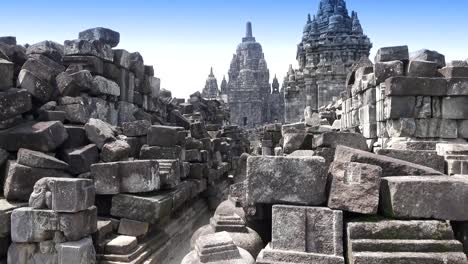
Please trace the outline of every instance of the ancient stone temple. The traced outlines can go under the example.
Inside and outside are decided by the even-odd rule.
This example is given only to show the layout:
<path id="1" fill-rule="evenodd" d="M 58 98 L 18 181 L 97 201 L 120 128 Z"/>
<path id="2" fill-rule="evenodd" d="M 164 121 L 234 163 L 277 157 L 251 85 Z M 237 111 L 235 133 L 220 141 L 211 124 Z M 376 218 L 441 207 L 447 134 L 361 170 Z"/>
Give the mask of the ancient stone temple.
<path id="1" fill-rule="evenodd" d="M 238 46 L 231 63 L 229 71 L 229 81 L 227 86 L 228 102 L 231 114 L 231 124 L 238 125 L 245 127 L 254 127 L 270 121 L 269 98 L 271 91 L 269 80 L 270 77 L 269 72 L 262 48 L 261 44 L 257 42 L 252 33 L 252 24 L 248 21 L 246 31 L 246 35 Z"/>
<path id="2" fill-rule="evenodd" d="M 279 83 L 277 78 L 275 74 L 272 85 L 272 92 L 269 98 L 270 116 L 270 121 L 272 122 L 279 123 L 283 123 L 284 121 L 284 92 L 279 90 Z"/>
<path id="3" fill-rule="evenodd" d="M 204 88 L 202 92 L 202 96 L 207 99 L 216 99 L 218 98 L 220 93 L 219 94 L 218 84 L 217 80 L 213 73 L 213 68 L 211 68 L 210 73 L 206 81 L 206 83 Z"/>
<path id="4" fill-rule="evenodd" d="M 369 38 L 364 34 L 357 13 L 353 11 L 350 17 L 344 0 L 321 0 L 317 14 L 312 19 L 309 14 L 304 30 L 302 41 L 298 44 L 297 59 L 300 68 L 295 70 L 291 66 L 288 72 L 285 93 L 285 119 L 287 123 L 300 121 L 305 107 L 310 106 L 313 110 L 317 110 L 321 107 L 337 99 L 345 89 L 345 83 L 347 75 L 356 64 L 363 64 L 369 62 L 368 57 L 372 45 Z"/>

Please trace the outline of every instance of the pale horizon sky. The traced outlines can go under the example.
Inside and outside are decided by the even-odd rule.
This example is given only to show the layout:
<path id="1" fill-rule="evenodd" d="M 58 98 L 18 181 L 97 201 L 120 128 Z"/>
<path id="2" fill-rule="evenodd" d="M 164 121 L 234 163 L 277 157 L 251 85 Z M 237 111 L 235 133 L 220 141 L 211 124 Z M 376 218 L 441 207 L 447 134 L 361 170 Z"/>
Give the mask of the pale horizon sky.
<path id="1" fill-rule="evenodd" d="M 308 13 L 316 14 L 319 0 L 197 0 L 157 0 L 153 1 L 143 0 L 103 0 L 99 1 L 83 0 L 78 2 L 23 0 L 2 3 L 2 22 L 0 26 L 0 36 L 15 35 L 19 44 L 32 44 L 45 40 L 52 40 L 61 43 L 69 39 L 76 39 L 79 32 L 85 29 L 100 26 L 110 28 L 121 33 L 121 41 L 118 47 L 132 52 L 137 51 L 144 56 L 145 64 L 154 65 L 156 76 L 161 78 L 162 87 L 172 91 L 173 96 L 186 99 L 190 94 L 203 88 L 211 66 L 219 83 L 227 73 L 232 56 L 245 33 L 245 22 L 252 21 L 254 35 L 263 48 L 270 71 L 271 79 L 276 74 L 281 84 L 290 64 L 297 66 L 295 58 L 297 45 L 301 40 L 302 32 Z M 379 1 L 363 0 L 346 0 L 348 11 L 357 10 L 365 33 L 369 36 L 374 45 L 371 54 L 371 61 L 377 49 L 381 47 L 399 45 L 408 45 L 411 51 L 427 48 L 445 54 L 447 61 L 468 58 L 468 0 L 462 0 L 383 0 Z"/>

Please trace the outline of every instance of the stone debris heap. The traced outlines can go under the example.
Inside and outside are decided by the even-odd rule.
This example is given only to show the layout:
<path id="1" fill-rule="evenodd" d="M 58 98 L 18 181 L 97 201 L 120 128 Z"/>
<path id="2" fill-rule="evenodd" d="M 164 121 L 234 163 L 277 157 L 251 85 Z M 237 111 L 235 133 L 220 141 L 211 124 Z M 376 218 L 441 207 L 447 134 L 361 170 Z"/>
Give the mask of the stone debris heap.
<path id="1" fill-rule="evenodd" d="M 274 153 L 265 147 L 261 155 L 243 154 L 238 167 L 244 171 L 238 174 L 237 183 L 231 186 L 229 198 L 218 207 L 209 225 L 198 230 L 191 239 L 194 244 L 208 243 L 214 239 L 202 235 L 228 233 L 235 245 L 248 251 L 259 264 L 352 263 L 467 263 L 468 243 L 466 239 L 468 215 L 464 207 L 468 200 L 468 180 L 463 175 L 447 176 L 443 164 L 444 157 L 436 155 L 433 160 L 442 160 L 442 167 L 425 165 L 430 154 L 423 151 L 411 153 L 415 157 L 410 161 L 379 152 L 387 149 L 375 149 L 373 153 L 366 137 L 359 133 L 341 132 L 329 125 L 323 125 L 318 114 L 308 115 L 310 121 L 282 126 L 282 147 L 276 147 Z M 466 155 L 466 145 L 440 144 L 436 147 L 441 155 Z M 259 252 L 255 250 L 260 243 L 258 235 L 266 246 Z M 264 133 L 273 131 L 272 126 L 265 126 Z M 229 253 L 224 253 L 224 260 L 229 259 Z M 219 259 L 211 263 L 227 263 Z M 186 258 L 190 258 L 196 253 L 190 253 Z M 244 228 L 242 236 L 238 234 Z"/>
<path id="2" fill-rule="evenodd" d="M 154 76 L 154 67 L 145 65 L 141 54 L 116 48 L 120 39 L 119 33 L 106 28 L 95 28 L 81 32 L 77 40 L 68 40 L 62 45 L 49 40 L 25 47 L 17 45 L 14 37 L 0 38 L 0 263 L 17 264 L 42 263 L 60 264 L 79 263 L 166 263 L 180 257 L 194 230 L 203 225 L 210 208 L 215 208 L 225 199 L 241 154 L 248 151 L 249 145 L 242 130 L 235 126 L 225 126 L 230 116 L 222 102 L 215 100 L 207 101 L 196 95 L 188 101 L 173 98 L 170 92 L 160 88 L 160 80 Z"/>

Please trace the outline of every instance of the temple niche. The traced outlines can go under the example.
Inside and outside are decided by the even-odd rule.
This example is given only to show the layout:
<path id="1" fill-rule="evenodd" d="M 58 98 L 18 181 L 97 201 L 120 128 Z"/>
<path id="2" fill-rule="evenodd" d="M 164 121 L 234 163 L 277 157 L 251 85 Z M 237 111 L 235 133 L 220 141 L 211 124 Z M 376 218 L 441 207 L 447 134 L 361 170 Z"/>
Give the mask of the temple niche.
<path id="1" fill-rule="evenodd" d="M 270 82 L 270 75 L 264 55 L 261 44 L 257 42 L 252 33 L 252 24 L 248 21 L 246 29 L 246 35 L 238 46 L 236 52 L 233 56 L 228 74 L 229 78 L 227 85 L 222 83 L 221 92 L 221 97 L 226 98 L 231 112 L 231 124 L 252 128 L 267 123 L 273 122 L 276 120 L 281 121 L 276 113 L 274 117 L 272 117 L 271 109 L 278 109 L 282 104 L 282 96 L 278 96 L 280 91 L 272 94 Z M 270 98 L 275 98 L 275 106 L 270 102 Z M 281 97 L 279 100 L 275 97 Z"/>
<path id="2" fill-rule="evenodd" d="M 303 33 L 302 41 L 298 44 L 297 53 L 298 69 L 294 69 L 291 64 L 285 82 L 284 96 L 285 110 L 285 123 L 299 122 L 303 116 L 304 109 L 309 106 L 315 111 L 338 99 L 340 95 L 346 88 L 346 77 L 355 65 L 370 63 L 368 58 L 372 44 L 370 40 L 363 32 L 357 12 L 352 11 L 350 17 L 344 0 L 321 0 L 317 14 L 312 18 L 309 14 Z"/>

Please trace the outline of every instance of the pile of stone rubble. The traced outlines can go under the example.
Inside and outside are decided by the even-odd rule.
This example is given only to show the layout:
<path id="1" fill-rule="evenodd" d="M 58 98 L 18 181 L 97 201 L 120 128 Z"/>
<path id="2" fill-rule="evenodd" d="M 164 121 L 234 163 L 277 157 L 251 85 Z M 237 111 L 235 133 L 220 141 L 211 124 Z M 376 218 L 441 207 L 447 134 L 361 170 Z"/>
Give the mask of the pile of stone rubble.
<path id="1" fill-rule="evenodd" d="M 282 126 L 281 139 L 276 141 L 277 125 L 266 125 L 262 133 L 262 155 L 243 154 L 240 159 L 237 183 L 232 185 L 229 198 L 218 207 L 209 224 L 199 229 L 192 237 L 192 250 L 183 260 L 182 264 L 203 263 L 246 263 L 283 264 L 302 263 L 467 263 L 468 243 L 468 215 L 465 207 L 468 202 L 468 179 L 459 173 L 454 173 L 449 157 L 466 157 L 468 144 L 463 140 L 452 142 L 435 138 L 398 138 L 400 149 L 388 149 L 379 147 L 371 148 L 375 142 L 360 133 L 340 132 L 317 114 L 306 111 L 303 122 Z"/>
<path id="2" fill-rule="evenodd" d="M 225 125 L 230 116 L 222 103 L 193 96 L 187 102 L 172 97 L 170 92 L 160 88 L 160 80 L 154 76 L 154 67 L 145 65 L 142 56 L 137 52 L 131 53 L 122 49 L 115 49 L 120 39 L 120 33 L 104 28 L 95 28 L 81 32 L 77 40 L 65 41 L 64 45 L 49 41 L 23 46 L 17 45 L 14 37 L 0 37 L 0 183 L 0 263 L 165 263 L 181 254 L 178 249 L 188 242 L 193 231 L 202 225 L 209 211 L 209 205 L 214 208 L 225 199 L 241 154 L 249 150 L 248 142 L 239 128 Z"/>

